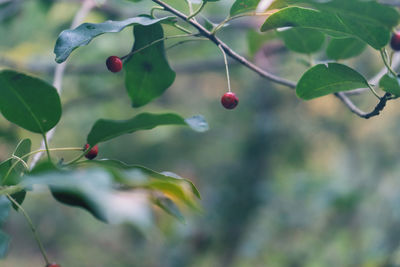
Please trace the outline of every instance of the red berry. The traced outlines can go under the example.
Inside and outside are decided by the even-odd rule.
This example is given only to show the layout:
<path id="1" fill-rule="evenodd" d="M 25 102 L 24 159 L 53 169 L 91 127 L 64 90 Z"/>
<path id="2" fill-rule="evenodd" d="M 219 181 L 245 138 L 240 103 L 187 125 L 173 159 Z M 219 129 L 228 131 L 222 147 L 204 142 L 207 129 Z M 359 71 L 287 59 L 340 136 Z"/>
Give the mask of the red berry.
<path id="1" fill-rule="evenodd" d="M 109 70 L 114 73 L 121 71 L 123 66 L 122 60 L 119 57 L 115 56 L 111 56 L 107 59 L 106 63 L 108 70 Z"/>
<path id="2" fill-rule="evenodd" d="M 227 109 L 233 109 L 238 105 L 239 101 L 238 97 L 232 92 L 227 92 L 222 96 L 221 101 L 222 105 Z"/>
<path id="3" fill-rule="evenodd" d="M 391 39 L 391 48 L 396 51 L 400 51 L 400 32 L 398 32 L 394 34 L 393 35 Z"/>
<path id="4" fill-rule="evenodd" d="M 55 263 L 51 263 L 51 264 L 46 265 L 46 267 L 61 267 L 61 266 Z"/>
<path id="5" fill-rule="evenodd" d="M 98 152 L 98 145 L 95 145 L 95 146 L 91 148 L 91 150 L 84 156 L 90 160 L 94 159 L 97 156 Z M 89 144 L 87 144 L 84 147 L 85 152 L 90 147 Z"/>

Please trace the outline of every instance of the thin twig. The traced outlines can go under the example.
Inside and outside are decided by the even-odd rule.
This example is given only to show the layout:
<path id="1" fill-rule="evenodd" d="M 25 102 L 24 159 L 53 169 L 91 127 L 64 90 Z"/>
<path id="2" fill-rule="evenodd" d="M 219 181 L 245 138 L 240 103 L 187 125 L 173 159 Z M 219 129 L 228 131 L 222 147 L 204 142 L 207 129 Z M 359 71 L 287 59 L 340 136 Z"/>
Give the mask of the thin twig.
<path id="1" fill-rule="evenodd" d="M 21 211 L 23 215 L 26 219 L 28 223 L 36 241 L 38 245 L 42 255 L 46 263 L 46 265 L 49 265 L 50 263 L 46 254 L 45 250 L 41 241 L 38 235 L 35 227 L 30 217 L 27 213 L 22 207 L 11 195 L 7 194 L 6 193 L 7 198 Z"/>
<path id="2" fill-rule="evenodd" d="M 380 54 L 384 63 L 384 64 L 386 67 L 389 73 L 390 73 L 395 77 L 397 77 L 397 73 L 392 69 L 391 65 L 388 61 L 387 54 L 386 50 L 384 48 L 380 50 Z"/>
<path id="3" fill-rule="evenodd" d="M 391 95 L 390 93 L 386 93 L 383 97 L 381 97 L 379 102 L 378 103 L 375 107 L 373 111 L 367 113 L 359 109 L 343 92 L 341 92 L 333 94 L 342 101 L 349 109 L 352 112 L 360 117 L 367 119 L 379 115 L 386 105 L 387 101 L 391 99 Z"/>

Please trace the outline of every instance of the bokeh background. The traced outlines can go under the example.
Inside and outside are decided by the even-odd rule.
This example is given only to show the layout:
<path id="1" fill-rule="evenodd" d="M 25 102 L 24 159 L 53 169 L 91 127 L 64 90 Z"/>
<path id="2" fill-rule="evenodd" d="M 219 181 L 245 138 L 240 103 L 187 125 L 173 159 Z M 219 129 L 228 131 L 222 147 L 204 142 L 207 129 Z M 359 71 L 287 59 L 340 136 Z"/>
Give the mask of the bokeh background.
<path id="1" fill-rule="evenodd" d="M 105 59 L 111 55 L 123 56 L 129 52 L 133 43 L 132 30 L 128 28 L 117 34 L 106 34 L 71 55 L 65 76 L 62 96 L 63 116 L 50 147 L 81 146 L 94 122 L 99 118 L 125 119 L 144 111 L 156 112 L 174 111 L 187 117 L 197 114 L 203 114 L 211 126 L 208 132 L 200 134 L 177 127 L 163 127 L 130 135 L 101 144 L 99 157 L 120 159 L 128 163 L 142 164 L 159 171 L 168 170 L 193 180 L 201 192 L 203 212 L 184 211 L 186 223 L 181 223 L 156 209 L 150 235 L 142 233 L 133 225 L 111 226 L 98 221 L 85 211 L 58 204 L 48 192 L 30 193 L 24 206 L 33 219 L 50 257 L 66 267 L 144 266 L 148 267 L 216 266 L 400 266 L 400 139 L 400 113 L 396 101 L 391 101 L 381 115 L 368 120 L 361 119 L 351 113 L 333 95 L 306 102 L 299 100 L 292 90 L 273 84 L 230 60 L 232 85 L 240 100 L 239 106 L 233 111 L 224 110 L 218 101 L 227 88 L 222 55 L 215 45 L 204 41 L 186 43 L 168 50 L 169 61 L 177 73 L 176 83 L 161 97 L 141 109 L 132 109 L 124 87 L 123 73 L 112 74 L 105 69 Z M 58 34 L 69 26 L 80 5 L 79 1 L 25 0 L 0 1 L 0 68 L 14 68 L 34 74 L 51 83 L 55 64 L 52 50 Z M 295 81 L 306 69 L 304 63 L 309 57 L 288 51 L 279 39 L 267 41 L 255 52 L 248 42 L 249 32 L 257 29 L 264 20 L 257 18 L 241 18 L 220 31 L 219 36 L 236 50 L 269 71 Z M 13 237 L 8 257 L 0 262 L 1 267 L 26 267 L 43 266 L 43 261 L 24 218 L 14 210 L 4 230 Z M 84 21 L 101 22 L 108 19 L 121 20 L 147 12 L 153 4 L 148 0 L 138 3 L 119 0 L 108 0 L 106 5 L 93 9 Z M 0 118 L 0 161 L 10 155 L 20 139 L 28 137 L 33 140 L 33 148 L 39 147 L 40 137 L 29 133 Z M 378 52 L 368 49 L 358 58 L 345 62 L 370 78 L 383 67 Z M 220 22 L 227 16 L 232 0 L 223 0 L 218 3 L 209 3 L 203 12 L 211 21 Z M 353 98 L 364 110 L 372 109 L 376 101 L 370 93 Z M 185 1 L 167 1 L 187 13 Z M 166 34 L 180 34 L 175 29 L 165 26 Z M 317 61 L 325 58 L 322 52 L 312 58 Z M 67 153 L 58 155 L 67 159 L 75 156 Z M 167 47 L 178 41 L 168 40 Z M 156 12 L 157 16 L 165 16 L 163 12 Z"/>

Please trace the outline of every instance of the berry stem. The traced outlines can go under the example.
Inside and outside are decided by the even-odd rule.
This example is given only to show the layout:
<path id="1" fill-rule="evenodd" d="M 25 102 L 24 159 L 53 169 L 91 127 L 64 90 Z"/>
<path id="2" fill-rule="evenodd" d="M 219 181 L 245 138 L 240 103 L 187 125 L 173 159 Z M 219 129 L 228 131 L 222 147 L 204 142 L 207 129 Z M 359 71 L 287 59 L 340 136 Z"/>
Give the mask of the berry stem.
<path id="1" fill-rule="evenodd" d="M 154 13 L 156 10 L 165 11 L 165 9 L 163 7 L 159 6 L 155 6 L 151 9 L 150 13 L 152 18 L 156 18 Z M 189 30 L 177 24 L 173 24 L 169 25 L 180 30 L 186 33 L 190 34 L 193 33 Z"/>
<path id="2" fill-rule="evenodd" d="M 12 157 L 18 160 L 10 167 L 6 174 L 1 181 L 2 184 L 4 184 L 11 172 L 19 162 L 20 162 L 28 167 L 27 169 L 29 169 L 29 168 L 24 160 L 26 158 L 32 155 L 39 153 L 45 152 L 47 150 L 43 149 L 38 149 L 40 150 L 33 151 L 26 154 L 20 157 L 18 157 L 14 155 Z M 66 148 L 56 148 L 48 149 L 48 151 L 82 151 L 82 148 L 72 147 L 68 147 Z"/>
<path id="3" fill-rule="evenodd" d="M 84 149 L 77 147 L 66 147 L 64 148 L 49 148 L 48 151 L 55 151 L 53 152 L 62 151 L 81 151 Z M 39 149 L 26 154 L 21 157 L 21 159 L 23 159 L 32 155 L 35 154 L 47 151 L 44 149 Z"/>
<path id="4" fill-rule="evenodd" d="M 94 146 L 89 146 L 87 150 L 86 148 L 86 150 L 81 148 L 81 150 L 85 151 L 84 152 L 74 159 L 69 162 L 68 162 L 63 165 L 67 166 L 71 165 L 75 163 L 85 156 L 93 147 Z"/>
<path id="5" fill-rule="evenodd" d="M 25 161 L 21 158 L 13 154 L 12 157 L 13 158 L 17 160 L 17 162 L 19 162 L 23 165 L 25 169 L 29 171 L 29 167 Z"/>
<path id="6" fill-rule="evenodd" d="M 185 28 L 184 27 L 177 24 L 173 24 L 173 28 L 174 27 L 188 34 L 192 34 L 193 33 L 189 30 Z"/>
<path id="7" fill-rule="evenodd" d="M 132 55 L 142 51 L 159 42 L 164 41 L 169 39 L 178 38 L 191 37 L 196 36 L 199 34 L 195 34 L 191 33 L 192 34 L 183 34 L 179 35 L 167 36 L 163 38 L 158 39 L 138 49 L 133 51 L 126 55 L 122 57 L 121 56 L 121 60 L 123 60 L 127 58 Z"/>
<path id="8" fill-rule="evenodd" d="M 230 79 L 228 63 L 226 54 L 224 50 L 221 45 L 218 45 L 218 46 L 221 51 L 223 55 L 225 64 L 226 72 L 228 87 L 228 91 L 231 92 L 231 88 Z"/>
<path id="9" fill-rule="evenodd" d="M 193 13 L 193 6 L 191 1 L 190 0 L 186 0 L 187 5 L 188 5 L 190 15 L 191 14 Z"/>
<path id="10" fill-rule="evenodd" d="M 381 57 L 384 63 L 384 64 L 389 72 L 395 77 L 397 77 L 397 73 L 393 70 L 390 64 L 388 63 L 386 50 L 385 49 L 381 49 L 380 52 Z"/>
<path id="11" fill-rule="evenodd" d="M 151 8 L 150 13 L 150 14 L 152 18 L 155 18 L 154 12 L 157 10 L 164 10 L 164 8 L 159 6 L 155 6 Z"/>
<path id="12" fill-rule="evenodd" d="M 207 41 L 210 39 L 204 38 L 195 38 L 197 39 L 193 39 L 183 40 L 178 42 L 166 48 L 166 50 L 168 50 L 180 45 L 186 43 L 196 41 Z"/>
<path id="13" fill-rule="evenodd" d="M 25 189 L 21 186 L 17 185 L 14 186 L 4 186 L 0 187 L 0 195 L 4 195 L 9 194 L 11 195 L 22 191 L 23 190 Z"/>
<path id="14" fill-rule="evenodd" d="M 250 16 L 267 16 L 272 14 L 274 12 L 269 11 L 269 12 L 258 13 L 256 12 L 252 12 L 240 14 L 230 17 L 228 17 L 215 27 L 211 32 L 212 35 L 216 34 L 217 31 L 221 29 L 224 25 L 230 21 L 241 17 Z"/>
<path id="15" fill-rule="evenodd" d="M 380 100 L 381 100 L 381 97 L 379 95 L 369 83 L 368 82 L 368 87 L 375 96 Z"/>
<path id="16" fill-rule="evenodd" d="M 7 198 L 16 206 L 17 206 L 19 210 L 20 210 L 27 221 L 35 239 L 39 247 L 41 253 L 46 263 L 46 265 L 49 265 L 50 263 L 46 254 L 45 250 L 41 241 L 38 235 L 35 227 L 30 217 L 27 213 L 17 201 L 8 194 L 6 194 Z"/>
<path id="17" fill-rule="evenodd" d="M 187 19 L 189 20 L 193 18 L 201 12 L 205 6 L 207 2 L 206 1 L 202 1 L 200 7 L 190 15 L 189 15 Z"/>

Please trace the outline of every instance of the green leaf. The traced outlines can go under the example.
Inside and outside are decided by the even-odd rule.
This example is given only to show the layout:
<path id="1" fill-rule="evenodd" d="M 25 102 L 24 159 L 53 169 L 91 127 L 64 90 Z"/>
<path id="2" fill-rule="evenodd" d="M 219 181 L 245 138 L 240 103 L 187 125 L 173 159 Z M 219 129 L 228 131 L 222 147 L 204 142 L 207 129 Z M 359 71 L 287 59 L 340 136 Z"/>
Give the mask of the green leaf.
<path id="1" fill-rule="evenodd" d="M 182 214 L 177 206 L 170 198 L 163 196 L 157 196 L 152 199 L 152 202 L 163 210 L 167 213 L 179 220 L 179 221 L 184 222 L 185 220 Z"/>
<path id="2" fill-rule="evenodd" d="M 88 169 L 76 171 L 69 171 L 57 169 L 52 163 L 45 162 L 37 165 L 32 171 L 30 175 L 22 181 L 21 185 L 27 187 L 39 184 L 49 186 L 52 194 L 56 200 L 64 204 L 82 208 L 90 212 L 96 218 L 103 221 L 108 222 L 107 210 L 103 209 L 108 194 L 111 194 L 113 184 L 112 183 L 112 177 L 106 170 L 100 169 Z"/>
<path id="3" fill-rule="evenodd" d="M 0 72 L 0 110 L 4 117 L 11 122 L 16 124 L 21 127 L 32 132 L 44 134 L 56 125 L 60 119 L 61 115 L 61 104 L 59 96 L 55 88 L 40 79 L 36 78 L 11 70 L 4 70 Z"/>
<path id="4" fill-rule="evenodd" d="M 247 41 L 248 45 L 249 55 L 253 57 L 261 48 L 264 44 L 271 40 L 272 40 L 276 37 L 276 33 L 275 31 L 271 31 L 266 33 L 260 34 L 258 31 L 254 30 L 249 30 L 247 33 Z"/>
<path id="5" fill-rule="evenodd" d="M 146 188 L 155 191 L 159 191 L 183 202 L 190 207 L 195 208 L 196 210 L 197 207 L 195 202 L 188 196 L 187 195 L 181 185 L 174 183 L 164 181 L 156 180 L 158 181 L 153 181 L 149 182 L 146 186 Z"/>
<path id="6" fill-rule="evenodd" d="M 183 178 L 174 173 L 170 172 L 164 172 L 160 173 L 146 167 L 138 165 L 129 165 L 117 160 L 102 159 L 104 160 L 93 160 L 83 162 L 86 164 L 91 164 L 100 165 L 100 166 L 113 168 L 125 170 L 135 171 L 137 175 L 142 176 L 147 176 L 161 181 L 165 181 L 173 183 L 178 183 L 182 182 L 187 183 L 190 187 L 192 192 L 196 197 L 200 199 L 201 197 L 199 192 L 195 185 L 188 179 Z M 119 180 L 119 182 L 123 183 L 127 183 L 127 181 Z M 127 178 L 127 176 L 124 176 L 123 179 Z"/>
<path id="7" fill-rule="evenodd" d="M 327 64 L 320 64 L 315 66 L 310 69 L 303 75 L 298 83 L 296 90 L 297 97 L 307 100 L 337 92 L 345 91 L 360 88 L 364 88 L 368 87 L 368 83 L 364 77 L 356 71 L 351 68 L 341 64 L 335 63 L 331 63 Z"/>
<path id="8" fill-rule="evenodd" d="M 308 28 L 291 28 L 286 30 L 278 32 L 278 34 L 283 40 L 285 44 L 289 49 L 299 53 L 303 53 L 308 54 L 316 52 L 320 50 L 325 40 L 325 35 L 322 33 L 320 31 Z"/>
<path id="9" fill-rule="evenodd" d="M 125 85 L 132 102 L 132 107 L 140 107 L 147 104 L 154 99 L 160 96 L 171 86 L 175 79 L 176 74 L 171 68 L 167 60 L 165 52 L 164 41 L 160 41 L 132 55 L 124 62 L 125 78 Z M 135 43 L 132 52 L 142 48 L 147 45 L 164 37 L 163 30 L 161 24 L 157 23 L 149 26 L 138 26 L 134 27 L 134 35 Z"/>
<path id="10" fill-rule="evenodd" d="M 79 47 L 84 46 L 90 43 L 90 41 L 96 37 L 105 33 L 114 33 L 122 31 L 125 27 L 133 25 L 151 25 L 160 22 L 171 23 L 175 22 L 175 17 L 166 17 L 159 19 L 153 19 L 146 16 L 140 16 L 132 18 L 122 21 L 108 21 L 101 23 L 96 24 L 92 23 L 85 23 L 72 30 L 64 30 L 59 36 L 57 40 L 55 45 L 54 52 L 56 56 L 56 62 L 61 63 L 65 61 L 72 52 L 74 50 Z"/>
<path id="11" fill-rule="evenodd" d="M 319 11 L 311 9 L 298 7 L 287 7 L 289 8 L 284 8 L 268 17 L 262 26 L 261 29 L 262 32 L 283 27 L 299 27 L 317 29 L 334 36 L 346 36 L 351 34 L 345 25 L 340 22 L 335 14 L 329 12 L 323 11 Z"/>
<path id="12" fill-rule="evenodd" d="M 340 0 L 335 0 L 323 4 L 312 1 L 298 1 L 301 2 L 315 2 L 311 5 L 319 10 L 299 7 L 288 7 L 282 9 L 268 17 L 261 29 L 263 31 L 283 27 L 300 27 L 317 29 L 336 37 L 356 37 L 364 41 L 376 49 L 384 47 L 389 41 L 392 28 L 399 22 L 399 15 L 395 10 L 373 2 Z"/>
<path id="13" fill-rule="evenodd" d="M 0 172 L 1 182 L 0 184 L 9 186 L 18 184 L 22 180 L 22 176 L 27 170 L 26 166 L 19 160 L 15 159 L 16 158 L 12 158 L 0 164 Z M 22 139 L 12 155 L 21 158 L 21 157 L 27 154 L 31 151 L 31 143 L 30 139 Z M 15 200 L 21 205 L 25 199 L 26 195 L 26 190 L 21 191 L 10 195 Z M 8 177 L 4 180 L 3 179 L 12 167 L 14 168 L 10 173 Z M 13 208 L 18 211 L 18 206 L 12 203 Z M 23 159 L 25 163 L 28 161 L 29 157 Z"/>
<path id="14" fill-rule="evenodd" d="M 92 200 L 96 195 L 92 195 L 88 196 L 90 192 L 83 191 L 78 187 L 74 187 L 68 188 L 64 185 L 60 187 L 56 186 L 50 186 L 50 190 L 52 195 L 57 201 L 66 205 L 83 208 L 93 215 L 97 219 L 108 223 L 107 218 L 104 214 L 102 210 L 98 207 L 97 203 Z"/>
<path id="15" fill-rule="evenodd" d="M 267 10 L 271 10 L 284 8 L 289 6 L 289 3 L 288 5 L 287 0 L 277 0 L 273 1 L 268 7 Z"/>
<path id="16" fill-rule="evenodd" d="M 15 170 L 15 167 L 14 169 L 10 171 L 11 167 L 14 165 L 12 157 L 0 164 L 0 184 L 9 186 L 18 184 L 21 182 L 21 178 L 20 173 Z M 15 199 L 19 204 L 22 204 L 24 200 L 26 195 L 26 192 L 27 191 L 23 190 L 19 192 L 11 195 L 11 197 Z M 18 208 L 15 204 L 11 204 L 15 210 L 18 210 Z"/>
<path id="17" fill-rule="evenodd" d="M 341 17 L 351 18 L 353 20 L 359 20 L 367 23 L 368 24 L 376 24 L 385 27 L 389 30 L 396 26 L 399 23 L 400 15 L 395 8 L 379 3 L 373 0 L 331 0 L 327 1 L 315 0 L 277 0 L 270 7 L 279 8 L 290 6 L 311 7 L 318 10 L 328 11 L 336 14 Z"/>
<path id="18" fill-rule="evenodd" d="M 236 15 L 252 11 L 254 11 L 257 7 L 260 1 L 261 0 L 236 0 L 232 6 L 230 10 L 230 15 L 231 17 Z"/>
<path id="19" fill-rule="evenodd" d="M 354 38 L 345 38 L 341 39 L 333 39 L 330 41 L 326 51 L 327 56 L 332 59 L 337 60 L 346 59 L 360 55 L 365 49 L 366 47 L 366 43 L 358 39 Z"/>
<path id="20" fill-rule="evenodd" d="M 0 183 L 1 185 L 5 185 L 5 181 L 6 183 L 9 178 L 10 177 L 6 177 L 7 175 L 8 173 L 8 176 L 16 176 L 16 175 L 15 171 L 9 173 L 9 169 L 11 168 L 12 164 L 12 159 L 10 158 L 0 163 Z"/>
<path id="21" fill-rule="evenodd" d="M 380 88 L 384 91 L 392 94 L 399 98 L 400 95 L 400 79 L 397 77 L 392 77 L 394 76 L 390 74 L 386 74 L 380 79 L 379 84 Z"/>
<path id="22" fill-rule="evenodd" d="M 161 114 L 142 113 L 128 120 L 121 120 L 123 121 L 101 119 L 97 121 L 92 128 L 87 138 L 87 142 L 92 146 L 105 141 L 115 138 L 124 134 L 132 133 L 139 130 L 149 130 L 161 125 L 186 125 L 192 128 L 193 130 L 201 132 L 206 131 L 209 127 L 202 116 L 196 116 L 186 119 L 186 120 L 178 115 L 170 113 Z"/>
<path id="23" fill-rule="evenodd" d="M 174 199 L 181 200 L 192 207 L 196 207 L 189 195 L 185 193 L 185 187 L 175 179 L 155 179 L 149 176 L 140 169 L 147 170 L 143 168 L 118 169 L 119 164 L 114 162 L 103 163 L 94 163 L 91 161 L 86 164 L 86 162 L 80 164 L 77 169 L 59 170 L 53 165 L 47 162 L 39 164 L 22 182 L 21 186 L 28 187 L 38 184 L 49 186 L 55 199 L 64 204 L 82 208 L 88 211 L 99 220 L 110 223 L 118 223 L 131 222 L 143 229 L 147 225 L 151 224 L 151 214 L 147 204 L 150 204 L 148 200 L 150 196 L 162 192 Z"/>
<path id="24" fill-rule="evenodd" d="M 8 251 L 10 241 L 10 237 L 2 231 L 0 229 L 0 259 L 4 258 L 6 255 Z"/>

